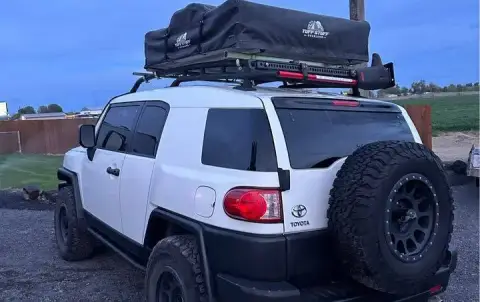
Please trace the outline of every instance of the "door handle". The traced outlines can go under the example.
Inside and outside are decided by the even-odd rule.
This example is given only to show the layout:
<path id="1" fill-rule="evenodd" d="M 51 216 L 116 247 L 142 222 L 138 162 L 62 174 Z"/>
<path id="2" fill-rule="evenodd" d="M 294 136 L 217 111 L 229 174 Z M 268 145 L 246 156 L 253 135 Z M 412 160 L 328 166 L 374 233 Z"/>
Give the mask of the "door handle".
<path id="1" fill-rule="evenodd" d="M 115 176 L 119 176 L 120 172 L 120 169 L 116 168 L 108 167 L 106 171 L 107 173 Z"/>

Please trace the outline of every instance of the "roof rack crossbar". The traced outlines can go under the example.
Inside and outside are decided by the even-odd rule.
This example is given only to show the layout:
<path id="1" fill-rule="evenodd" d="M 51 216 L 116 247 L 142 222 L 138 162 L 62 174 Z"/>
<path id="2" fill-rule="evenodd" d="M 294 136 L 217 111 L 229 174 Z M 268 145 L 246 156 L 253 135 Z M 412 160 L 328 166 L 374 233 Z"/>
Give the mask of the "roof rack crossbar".
<path id="1" fill-rule="evenodd" d="M 376 64 L 370 67 L 351 68 L 351 66 L 334 67 L 318 63 L 304 62 L 282 59 L 265 57 L 227 52 L 223 52 L 223 56 L 217 56 L 218 61 L 210 61 L 214 58 L 211 54 L 199 62 L 192 62 L 187 65 L 181 65 L 172 61 L 169 68 L 153 69 L 148 73 L 134 73 L 141 76 L 132 87 L 131 92 L 136 92 L 141 84 L 155 78 L 173 78 L 174 80 L 171 86 L 178 86 L 181 82 L 198 81 L 210 81 L 236 83 L 240 84 L 237 89 L 253 90 L 255 85 L 272 82 L 284 81 L 283 87 L 340 88 L 351 88 L 354 95 L 359 95 L 359 89 L 373 90 L 391 87 L 395 85 L 393 66 L 392 62 L 381 66 L 378 54 L 373 54 Z"/>
<path id="2" fill-rule="evenodd" d="M 130 91 L 130 93 L 134 93 L 137 92 L 138 88 L 144 83 L 148 83 L 151 80 L 156 78 L 155 74 L 151 73 L 144 73 L 134 72 L 133 74 L 138 76 L 142 76 L 138 79 L 137 79 Z"/>

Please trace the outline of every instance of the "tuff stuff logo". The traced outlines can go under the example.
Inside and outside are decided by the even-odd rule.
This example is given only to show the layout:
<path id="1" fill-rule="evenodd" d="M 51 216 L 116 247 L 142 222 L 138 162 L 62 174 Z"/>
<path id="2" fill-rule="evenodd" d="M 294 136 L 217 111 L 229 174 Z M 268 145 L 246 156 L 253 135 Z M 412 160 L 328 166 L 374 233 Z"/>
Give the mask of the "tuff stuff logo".
<path id="1" fill-rule="evenodd" d="M 321 22 L 319 21 L 310 21 L 307 26 L 307 28 L 302 30 L 303 33 L 305 37 L 324 39 L 329 35 L 329 32 L 326 32 Z"/>
<path id="2" fill-rule="evenodd" d="M 187 33 L 183 33 L 183 34 L 179 36 L 176 40 L 175 47 L 177 47 L 179 49 L 184 48 L 190 46 L 191 39 L 187 39 Z"/>

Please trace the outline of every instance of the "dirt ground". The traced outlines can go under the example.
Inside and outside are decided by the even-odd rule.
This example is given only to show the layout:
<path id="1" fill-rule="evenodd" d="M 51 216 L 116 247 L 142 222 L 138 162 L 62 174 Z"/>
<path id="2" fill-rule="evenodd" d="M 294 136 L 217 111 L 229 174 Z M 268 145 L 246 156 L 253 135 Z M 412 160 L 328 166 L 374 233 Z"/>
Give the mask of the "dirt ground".
<path id="1" fill-rule="evenodd" d="M 467 161 L 469 152 L 473 144 L 479 145 L 479 132 L 450 132 L 441 134 L 433 138 L 433 150 L 443 161 L 447 162 L 451 161 L 460 160 Z"/>

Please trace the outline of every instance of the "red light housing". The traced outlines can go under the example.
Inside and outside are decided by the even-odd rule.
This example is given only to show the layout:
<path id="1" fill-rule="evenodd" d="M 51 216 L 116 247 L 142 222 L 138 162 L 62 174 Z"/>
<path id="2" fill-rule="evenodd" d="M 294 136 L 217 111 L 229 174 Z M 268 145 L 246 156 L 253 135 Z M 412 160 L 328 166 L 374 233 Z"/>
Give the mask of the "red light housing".
<path id="1" fill-rule="evenodd" d="M 280 192 L 277 190 L 251 189 L 245 188 L 231 189 L 224 197 L 224 210 L 226 214 L 233 218 L 252 222 L 269 223 L 277 223 L 283 221 L 282 215 L 281 198 Z"/>
<path id="2" fill-rule="evenodd" d="M 430 294 L 433 295 L 437 294 L 442 291 L 443 287 L 441 285 L 437 285 L 429 289 Z"/>
<path id="3" fill-rule="evenodd" d="M 337 106 L 355 107 L 357 107 L 361 104 L 360 103 L 356 101 L 342 100 L 334 100 L 333 102 L 332 100 L 332 105 Z"/>
<path id="4" fill-rule="evenodd" d="M 314 81 L 327 83 L 338 84 L 342 84 L 348 86 L 353 86 L 357 85 L 357 80 L 348 78 L 337 77 L 325 76 L 313 74 L 307 74 L 307 80 L 310 81 Z M 278 71 L 277 76 L 281 78 L 294 79 L 302 80 L 305 78 L 304 77 L 303 73 L 297 72 L 282 71 Z"/>

